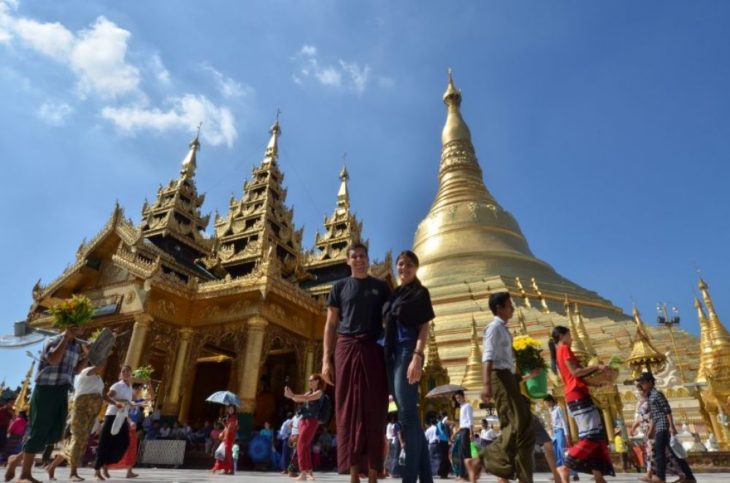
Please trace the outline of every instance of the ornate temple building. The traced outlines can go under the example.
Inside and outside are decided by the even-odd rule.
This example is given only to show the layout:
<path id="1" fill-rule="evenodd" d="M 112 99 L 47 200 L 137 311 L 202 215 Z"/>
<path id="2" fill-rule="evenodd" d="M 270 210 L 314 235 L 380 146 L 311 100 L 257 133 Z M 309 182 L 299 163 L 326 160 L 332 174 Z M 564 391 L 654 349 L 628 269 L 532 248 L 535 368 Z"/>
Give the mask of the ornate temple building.
<path id="1" fill-rule="evenodd" d="M 200 145 L 197 137 L 191 142 L 178 176 L 158 189 L 155 201 L 144 204 L 140 223 L 134 224 L 117 205 L 108 221 L 93 239 L 80 244 L 75 261 L 52 283 L 35 285 L 28 322 L 36 328 L 50 325 L 48 310 L 56 301 L 77 293 L 87 294 L 98 307 L 92 326 L 110 326 L 118 332 L 117 346 L 107 377 L 112 379 L 119 363 L 152 365 L 159 383 L 158 402 L 164 415 L 192 421 L 210 416 L 211 408 L 202 402 L 209 393 L 226 388 L 241 396 L 244 424 L 258 424 L 281 415 L 283 384 L 302 387 L 307 374 L 319 367 L 326 295 L 334 282 L 350 274 L 346 262 L 346 246 L 363 237 L 363 225 L 351 210 L 347 170 L 343 168 L 333 214 L 326 216 L 311 251 L 302 246 L 303 231 L 296 226 L 292 207 L 287 206 L 283 172 L 279 161 L 280 123 L 275 120 L 263 158 L 243 184 L 241 198 L 231 198 L 226 215 L 214 217 L 211 236 L 206 234 L 210 216 L 203 214 L 204 195 L 197 193 L 195 179 Z M 730 444 L 727 416 L 730 412 L 730 336 L 716 313 L 705 281 L 699 283 L 703 301 L 696 300 L 701 329 L 700 341 L 684 331 L 647 326 L 636 308 L 632 316 L 596 293 L 569 280 L 534 255 L 515 218 L 503 208 L 486 187 L 467 124 L 461 113 L 461 94 L 450 75 L 443 98 L 447 112 L 443 130 L 438 190 L 431 208 L 414 235 L 414 250 L 421 260 L 419 277 L 430 290 L 436 316 L 430 327 L 427 360 L 421 386 L 424 391 L 447 382 L 463 385 L 475 400 L 481 385 L 481 332 L 492 318 L 486 303 L 491 292 L 509 290 L 517 308 L 514 330 L 546 341 L 555 324 L 571 327 L 575 354 L 587 362 L 619 355 L 625 360 L 617 384 L 594 391 L 607 425 L 632 421 L 636 398 L 632 385 L 622 384 L 643 370 L 653 370 L 675 406 L 677 417 L 702 436 L 712 432 L 725 448 Z M 382 262 L 371 265 L 373 274 L 393 281 L 391 256 L 387 253 Z M 555 393 L 561 395 L 559 379 L 550 379 Z M 437 409 L 434 402 L 426 402 L 424 410 Z"/>
<path id="2" fill-rule="evenodd" d="M 325 311 L 324 300 L 333 282 L 350 274 L 346 261 L 346 247 L 354 240 L 360 240 L 363 228 L 349 207 L 348 173 L 343 167 L 333 215 L 325 217 L 323 233 L 318 233 L 313 251 L 302 248 L 302 229 L 295 228 L 293 209 L 286 205 L 287 192 L 278 159 L 281 130 L 278 118 L 270 130 L 270 137 L 263 158 L 244 183 L 241 198 L 231 198 L 227 214 L 215 217 L 212 237 L 204 234 L 210 219 L 200 211 L 205 197 L 197 192 L 195 180 L 200 144 L 197 136 L 190 144 L 178 176 L 159 188 L 154 203 L 144 202 L 139 225 L 126 218 L 120 205 L 115 207 L 107 223 L 92 240 L 80 244 L 75 261 L 53 282 L 33 287 L 33 303 L 27 320 L 34 327 L 44 327 L 52 323 L 47 309 L 59 300 L 81 292 L 91 298 L 98 309 L 91 325 L 111 327 L 119 334 L 106 378 L 113 379 L 121 362 L 136 367 L 147 363 L 154 368 L 154 379 L 161 381 L 157 392 L 162 414 L 184 420 L 195 420 L 212 416 L 216 408 L 202 403 L 215 390 L 228 389 L 240 395 L 242 410 L 260 424 L 280 416 L 284 382 L 302 388 L 307 375 L 319 367 Z M 372 264 L 371 272 L 392 282 L 391 259 L 388 253 L 383 262 Z"/>

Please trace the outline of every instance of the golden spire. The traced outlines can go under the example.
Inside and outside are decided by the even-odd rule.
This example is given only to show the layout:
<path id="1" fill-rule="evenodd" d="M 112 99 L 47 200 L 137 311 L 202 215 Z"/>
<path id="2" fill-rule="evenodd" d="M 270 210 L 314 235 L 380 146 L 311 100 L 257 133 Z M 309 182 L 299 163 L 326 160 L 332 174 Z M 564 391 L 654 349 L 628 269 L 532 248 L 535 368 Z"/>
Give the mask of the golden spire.
<path id="1" fill-rule="evenodd" d="M 428 356 L 427 361 L 425 365 L 427 367 L 441 367 L 441 362 L 436 341 L 435 336 L 434 322 L 432 320 L 429 324 L 429 328 L 427 346 Z"/>
<path id="2" fill-rule="evenodd" d="M 21 411 L 27 411 L 29 408 L 29 388 L 31 379 L 36 361 L 33 359 L 31 365 L 22 383 L 21 388 L 16 398 L 14 403 L 13 408 L 16 414 Z"/>
<path id="3" fill-rule="evenodd" d="M 568 321 L 572 339 L 571 348 L 573 352 L 580 361 L 586 363 L 589 358 L 589 354 L 585 346 L 575 323 L 571 309 L 571 305 L 567 295 L 565 295 L 564 305 L 565 315 Z"/>
<path id="4" fill-rule="evenodd" d="M 576 322 L 576 326 L 581 339 L 584 345 L 586 350 L 591 357 L 597 356 L 597 352 L 593 346 L 589 336 L 587 332 L 581 312 L 577 301 L 574 305 L 574 310 Z"/>
<path id="5" fill-rule="evenodd" d="M 703 300 L 708 312 L 708 327 L 715 357 L 720 356 L 726 356 L 730 363 L 730 334 L 720 320 L 715 308 L 706 283 L 700 276 L 698 286 L 702 295 Z"/>
<path id="6" fill-rule="evenodd" d="M 626 362 L 633 370 L 633 377 L 637 377 L 643 371 L 656 372 L 661 371 L 666 361 L 665 355 L 658 351 L 652 344 L 637 307 L 633 305 L 633 316 L 636 327 L 636 335 L 633 344 L 631 353 Z"/>
<path id="7" fill-rule="evenodd" d="M 700 363 L 697 374 L 696 381 L 698 383 L 702 383 L 707 382 L 707 376 L 711 369 L 713 350 L 712 338 L 709 326 L 709 322 L 699 299 L 695 296 L 694 300 L 694 304 L 697 310 L 698 321 L 700 328 Z"/>
<path id="8" fill-rule="evenodd" d="M 189 145 L 189 151 L 185 158 L 183 159 L 180 173 L 185 179 L 194 176 L 197 166 L 196 157 L 196 153 L 200 148 L 199 136 L 202 123 L 202 121 L 198 126 L 196 135 Z"/>
<path id="9" fill-rule="evenodd" d="M 550 311 L 549 306 L 548 308 L 547 302 L 543 294 L 539 288 L 536 281 L 535 277 L 531 277 L 531 284 L 537 295 L 544 313 L 549 313 Z"/>
<path id="10" fill-rule="evenodd" d="M 339 177 L 341 181 L 340 187 L 337 196 L 337 202 L 338 208 L 349 210 L 350 204 L 348 186 L 349 174 L 345 165 L 344 164 L 340 173 Z"/>
<path id="11" fill-rule="evenodd" d="M 521 335 L 529 335 L 528 330 L 526 325 L 526 321 L 522 309 L 518 309 L 518 320 L 520 328 Z"/>
<path id="12" fill-rule="evenodd" d="M 279 123 L 279 116 L 281 112 L 280 110 L 277 110 L 276 119 L 269 131 L 271 135 L 270 139 L 267 145 L 265 153 L 265 158 L 264 162 L 276 161 L 278 158 L 278 138 L 281 134 L 281 129 Z"/>
<path id="13" fill-rule="evenodd" d="M 468 390 L 475 390 L 480 389 L 483 383 L 482 372 L 481 352 L 479 346 L 477 334 L 475 318 L 472 315 L 472 322 L 471 327 L 472 331 L 471 342 L 471 351 L 467 361 L 466 369 L 463 376 L 461 385 Z"/>
<path id="14" fill-rule="evenodd" d="M 515 281 L 518 288 L 520 292 L 520 294 L 524 302 L 525 307 L 528 308 L 532 308 L 531 303 L 529 298 L 525 290 L 521 281 L 520 277 L 515 277 Z"/>
<path id="15" fill-rule="evenodd" d="M 443 96 L 443 100 L 447 107 L 447 118 L 442 133 L 442 145 L 445 146 L 451 142 L 456 141 L 466 141 L 471 142 L 471 136 L 469 128 L 463 119 L 460 112 L 460 106 L 462 98 L 460 90 L 456 88 L 454 83 L 451 69 L 449 67 L 448 74 L 448 83 L 447 88 Z"/>

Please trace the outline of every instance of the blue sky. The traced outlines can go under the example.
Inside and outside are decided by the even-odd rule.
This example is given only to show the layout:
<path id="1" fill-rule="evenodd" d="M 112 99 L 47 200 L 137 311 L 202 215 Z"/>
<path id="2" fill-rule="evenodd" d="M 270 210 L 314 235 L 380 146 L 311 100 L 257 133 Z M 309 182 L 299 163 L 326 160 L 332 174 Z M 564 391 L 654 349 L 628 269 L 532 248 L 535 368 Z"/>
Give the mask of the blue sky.
<path id="1" fill-rule="evenodd" d="M 730 248 L 728 141 L 730 137 L 730 6 L 727 2 L 643 1 L 589 2 L 259 1 L 53 2 L 0 0 L 0 132 L 3 178 L 0 249 L 5 259 L 0 285 L 0 332 L 11 333 L 13 321 L 25 318 L 35 280 L 51 281 L 72 261 L 79 243 L 102 228 L 117 199 L 136 222 L 145 198 L 153 199 L 158 185 L 175 176 L 197 123 L 203 121 L 197 184 L 206 195 L 204 212 L 224 211 L 231 194 L 238 196 L 253 164 L 260 162 L 277 107 L 282 111 L 281 163 L 297 225 L 305 227 L 305 244 L 310 247 L 324 215 L 333 209 L 344 152 L 347 156 L 352 201 L 376 256 L 411 246 L 414 229 L 427 212 L 436 190 L 446 70 L 451 65 L 464 99 L 462 106 L 489 189 L 520 223 L 533 251 L 563 274 L 628 309 L 634 299 L 648 321 L 653 319 L 657 300 L 679 305 L 685 328 L 698 332 L 692 301 L 698 267 L 708 281 L 722 318 L 730 323 Z M 0 377 L 19 382 L 29 362 L 22 351 L 0 351 Z"/>

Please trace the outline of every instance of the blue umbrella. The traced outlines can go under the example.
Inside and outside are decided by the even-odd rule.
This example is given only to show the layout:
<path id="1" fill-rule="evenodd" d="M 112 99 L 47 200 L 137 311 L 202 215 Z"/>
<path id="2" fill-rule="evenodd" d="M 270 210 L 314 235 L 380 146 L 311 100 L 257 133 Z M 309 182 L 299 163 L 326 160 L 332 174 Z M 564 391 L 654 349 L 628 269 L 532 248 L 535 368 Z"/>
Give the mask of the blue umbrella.
<path id="1" fill-rule="evenodd" d="M 218 391 L 209 396 L 206 401 L 220 404 L 225 405 L 233 405 L 239 408 L 240 402 L 239 397 L 233 393 L 229 391 Z"/>

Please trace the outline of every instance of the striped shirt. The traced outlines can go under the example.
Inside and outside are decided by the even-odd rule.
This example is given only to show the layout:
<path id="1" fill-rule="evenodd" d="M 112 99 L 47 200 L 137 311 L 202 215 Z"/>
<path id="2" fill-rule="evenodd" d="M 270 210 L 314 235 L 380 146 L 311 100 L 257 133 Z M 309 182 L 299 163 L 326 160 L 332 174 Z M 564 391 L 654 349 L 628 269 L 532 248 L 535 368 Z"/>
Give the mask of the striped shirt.
<path id="1" fill-rule="evenodd" d="M 75 370 L 81 356 L 81 345 L 76 339 L 70 340 L 67 344 L 63 358 L 59 364 L 52 366 L 48 360 L 48 354 L 61 343 L 63 339 L 63 335 L 59 335 L 51 338 L 47 341 L 41 353 L 40 361 L 35 381 L 36 385 L 48 385 L 53 386 L 72 385 L 74 380 Z"/>

